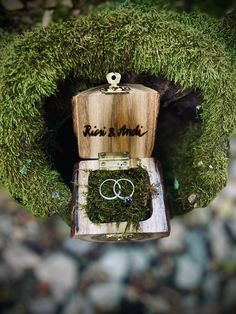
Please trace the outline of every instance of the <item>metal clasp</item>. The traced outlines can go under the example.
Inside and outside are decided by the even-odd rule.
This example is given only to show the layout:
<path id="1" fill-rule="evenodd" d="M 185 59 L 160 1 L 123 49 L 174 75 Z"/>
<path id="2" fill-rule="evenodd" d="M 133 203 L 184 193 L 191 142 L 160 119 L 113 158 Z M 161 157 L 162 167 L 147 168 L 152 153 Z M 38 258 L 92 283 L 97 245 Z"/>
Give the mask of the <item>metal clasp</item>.
<path id="1" fill-rule="evenodd" d="M 130 159 L 129 154 L 128 152 L 114 153 L 115 152 L 109 153 L 102 152 L 98 154 L 99 165 L 99 169 L 102 170 L 126 170 L 130 169 Z"/>
<path id="2" fill-rule="evenodd" d="M 126 86 L 120 86 L 118 85 L 121 79 L 121 74 L 116 72 L 111 72 L 106 75 L 107 80 L 110 85 L 106 88 L 103 87 L 99 90 L 103 93 L 106 94 L 123 93 L 129 93 L 130 89 L 130 87 Z"/>

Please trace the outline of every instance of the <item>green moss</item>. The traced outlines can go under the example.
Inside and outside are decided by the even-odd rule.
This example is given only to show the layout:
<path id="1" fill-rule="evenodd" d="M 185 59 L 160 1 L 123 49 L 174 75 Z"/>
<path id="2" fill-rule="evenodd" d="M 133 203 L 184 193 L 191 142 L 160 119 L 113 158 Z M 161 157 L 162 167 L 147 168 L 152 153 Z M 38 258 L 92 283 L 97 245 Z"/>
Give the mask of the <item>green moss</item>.
<path id="1" fill-rule="evenodd" d="M 131 7 L 126 6 L 112 11 L 104 11 L 64 23 L 53 24 L 47 28 L 38 28 L 17 37 L 3 48 L 0 67 L 0 179 L 13 195 L 37 216 L 47 216 L 57 213 L 65 217 L 70 217 L 70 206 L 71 192 L 50 162 L 42 140 L 47 128 L 45 117 L 44 105 L 46 97 L 57 94 L 59 83 L 72 76 L 82 84 L 89 86 L 102 82 L 107 72 L 114 69 L 122 73 L 160 75 L 185 87 L 194 87 L 202 92 L 204 98 L 201 128 L 190 128 L 183 134 L 168 138 L 163 146 L 164 160 L 164 174 L 167 178 L 167 189 L 171 192 L 173 188 L 174 177 L 179 181 L 179 189 L 169 195 L 169 200 L 174 199 L 172 214 L 184 213 L 192 209 L 192 205 L 187 202 L 187 197 L 196 192 L 198 196 L 197 206 L 206 206 L 224 186 L 227 178 L 228 148 L 228 138 L 235 129 L 236 123 L 236 98 L 235 33 L 229 30 L 230 21 L 214 19 L 198 12 L 181 14 L 162 9 Z"/>
<path id="2" fill-rule="evenodd" d="M 85 210 L 90 220 L 94 223 L 98 224 L 102 223 L 115 222 L 119 223 L 125 221 L 127 222 L 127 228 L 132 227 L 136 232 L 140 221 L 147 219 L 151 216 L 152 213 L 150 201 L 151 195 L 151 188 L 148 174 L 146 170 L 140 167 L 134 169 L 113 171 L 99 170 L 89 172 L 87 202 Z M 113 200 L 107 200 L 102 197 L 99 192 L 99 187 L 105 179 L 113 179 L 117 180 L 122 178 L 127 178 L 133 182 L 135 189 L 132 199 L 132 203 L 128 206 L 124 204 L 123 200 L 117 198 Z M 104 195 L 109 197 L 114 196 L 113 189 L 113 182 L 107 181 L 102 188 L 102 192 Z M 132 192 L 132 187 L 130 183 L 123 181 L 121 183 L 122 196 L 129 196 Z"/>

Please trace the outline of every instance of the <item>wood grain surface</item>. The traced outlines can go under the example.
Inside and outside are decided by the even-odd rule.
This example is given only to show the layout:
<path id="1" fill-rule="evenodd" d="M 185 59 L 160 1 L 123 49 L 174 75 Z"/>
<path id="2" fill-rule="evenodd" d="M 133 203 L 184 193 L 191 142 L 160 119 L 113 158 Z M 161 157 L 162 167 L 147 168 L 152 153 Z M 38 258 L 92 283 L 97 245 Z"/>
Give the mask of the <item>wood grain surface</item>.
<path id="1" fill-rule="evenodd" d="M 132 158 L 150 157 L 154 146 L 156 131 L 156 124 L 159 110 L 160 100 L 159 93 L 154 90 L 138 84 L 134 85 L 130 84 L 131 89 L 129 93 L 121 94 L 102 94 L 100 91 L 101 86 L 87 90 L 73 97 L 73 111 L 74 131 L 78 140 L 78 147 L 79 157 L 89 159 L 98 158 L 98 152 L 117 152 L 128 151 Z"/>

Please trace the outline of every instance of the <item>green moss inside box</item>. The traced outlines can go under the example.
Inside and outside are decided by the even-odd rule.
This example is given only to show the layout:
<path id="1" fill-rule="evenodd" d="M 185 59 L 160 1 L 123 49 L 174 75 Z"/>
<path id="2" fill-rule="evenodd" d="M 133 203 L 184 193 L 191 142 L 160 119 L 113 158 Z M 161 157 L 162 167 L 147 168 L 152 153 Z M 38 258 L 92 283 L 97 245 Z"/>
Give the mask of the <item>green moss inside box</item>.
<path id="1" fill-rule="evenodd" d="M 140 167 L 127 170 L 116 170 L 112 171 L 106 170 L 97 170 L 89 172 L 88 185 L 87 204 L 84 206 L 88 217 L 95 224 L 114 222 L 118 223 L 121 222 L 127 222 L 127 227 L 132 226 L 134 230 L 137 230 L 139 222 L 147 219 L 151 216 L 152 212 L 150 201 L 152 196 L 151 193 L 152 192 L 148 173 L 145 169 Z M 134 193 L 132 197 L 132 203 L 129 205 L 125 205 L 123 200 L 117 198 L 113 200 L 105 200 L 100 194 L 99 187 L 105 180 L 110 179 L 117 180 L 123 178 L 133 181 L 134 187 Z M 113 188 L 114 182 L 109 181 L 103 185 L 102 192 L 104 195 L 109 197 L 114 196 Z M 127 196 L 131 194 L 133 189 L 129 182 L 121 181 L 121 196 Z M 158 192 L 156 187 L 156 197 Z M 153 193 L 153 197 L 155 197 L 154 192 Z"/>
<path id="2" fill-rule="evenodd" d="M 167 83 L 164 89 L 168 92 L 169 85 L 173 86 L 184 95 L 190 89 L 197 95 L 201 95 L 201 123 L 185 123 L 180 118 L 177 124 L 180 128 L 172 133 L 169 128 L 162 128 L 163 123 L 168 115 L 165 115 L 166 93 L 161 95 L 161 104 L 155 148 L 153 156 L 162 162 L 167 201 L 170 206 L 172 216 L 185 213 L 196 207 L 206 206 L 226 184 L 229 155 L 229 138 L 236 128 L 236 46 L 235 17 L 227 16 L 219 20 L 197 11 L 178 13 L 159 6 L 143 7 L 130 5 L 110 10 L 106 10 L 63 23 L 55 23 L 46 28 L 38 28 L 10 39 L 1 33 L 0 79 L 0 181 L 18 201 L 37 216 L 46 217 L 57 213 L 69 222 L 71 211 L 71 194 L 73 165 L 79 160 L 75 137 L 73 133 L 71 111 L 71 97 L 79 91 L 102 84 L 107 73 L 113 71 L 120 72 L 127 82 L 142 82 L 141 77 L 151 78 L 151 84 L 147 85 L 158 90 L 157 82 L 160 78 Z M 175 105 L 168 108 L 180 109 L 182 101 L 175 97 Z M 194 204 L 187 200 L 193 194 L 197 196 Z M 168 126 L 173 126 L 170 119 Z"/>

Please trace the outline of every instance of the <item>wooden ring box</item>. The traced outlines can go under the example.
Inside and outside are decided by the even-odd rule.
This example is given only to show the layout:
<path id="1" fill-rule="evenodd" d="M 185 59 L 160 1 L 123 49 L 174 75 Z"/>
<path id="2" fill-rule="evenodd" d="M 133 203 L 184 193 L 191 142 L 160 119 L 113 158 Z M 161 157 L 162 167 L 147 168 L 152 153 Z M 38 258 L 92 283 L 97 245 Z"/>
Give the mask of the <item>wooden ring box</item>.
<path id="1" fill-rule="evenodd" d="M 75 167 L 73 180 L 74 184 L 73 197 L 72 225 L 71 232 L 72 237 L 93 241 L 107 241 L 112 242 L 121 240 L 125 241 L 136 240 L 141 241 L 161 238 L 169 235 L 170 229 L 167 209 L 165 205 L 163 186 L 163 182 L 158 165 L 158 161 L 151 157 L 155 140 L 157 120 L 160 103 L 160 97 L 158 92 L 142 85 L 136 84 L 129 84 L 130 92 L 105 94 L 101 92 L 102 86 L 89 89 L 73 97 L 73 115 L 74 131 L 78 140 L 78 150 L 81 161 Z M 136 167 L 138 163 L 148 171 L 151 185 L 158 186 L 158 193 L 157 197 L 153 198 L 151 203 L 152 209 L 152 213 L 151 217 L 139 223 L 139 230 L 135 232 L 131 230 L 125 233 L 127 222 L 115 223 L 102 223 L 98 225 L 93 223 L 88 217 L 84 208 L 86 204 L 86 195 L 88 191 L 88 181 L 89 171 L 101 169 L 101 164 L 97 156 L 103 152 L 106 152 L 108 157 L 123 152 L 129 152 L 130 160 L 130 167 Z"/>

